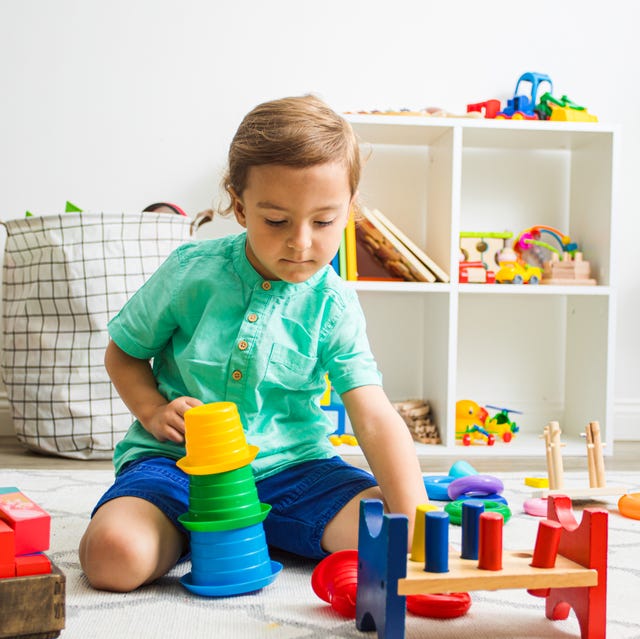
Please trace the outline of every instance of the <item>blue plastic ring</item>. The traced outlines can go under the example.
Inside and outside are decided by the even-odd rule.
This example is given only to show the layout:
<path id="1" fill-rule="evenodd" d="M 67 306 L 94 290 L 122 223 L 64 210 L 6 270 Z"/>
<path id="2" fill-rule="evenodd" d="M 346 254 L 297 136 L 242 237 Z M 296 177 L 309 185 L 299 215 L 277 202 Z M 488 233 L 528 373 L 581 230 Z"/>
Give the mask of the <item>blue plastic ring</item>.
<path id="1" fill-rule="evenodd" d="M 423 476 L 424 483 L 429 499 L 437 501 L 450 501 L 450 498 L 448 494 L 448 487 L 455 478 L 450 476 L 437 475 L 439 476 Z"/>

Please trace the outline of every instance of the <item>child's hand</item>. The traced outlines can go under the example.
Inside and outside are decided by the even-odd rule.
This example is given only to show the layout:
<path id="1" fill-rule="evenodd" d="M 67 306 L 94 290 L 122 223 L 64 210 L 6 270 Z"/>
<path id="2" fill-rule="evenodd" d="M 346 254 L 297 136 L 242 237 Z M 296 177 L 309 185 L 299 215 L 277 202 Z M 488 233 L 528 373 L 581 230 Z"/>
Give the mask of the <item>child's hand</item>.
<path id="1" fill-rule="evenodd" d="M 186 396 L 182 396 L 177 398 L 169 403 L 159 406 L 154 412 L 144 427 L 159 441 L 171 441 L 177 443 L 183 443 L 185 430 L 184 413 L 189 409 L 196 406 L 202 405 L 203 402 L 198 399 Z"/>

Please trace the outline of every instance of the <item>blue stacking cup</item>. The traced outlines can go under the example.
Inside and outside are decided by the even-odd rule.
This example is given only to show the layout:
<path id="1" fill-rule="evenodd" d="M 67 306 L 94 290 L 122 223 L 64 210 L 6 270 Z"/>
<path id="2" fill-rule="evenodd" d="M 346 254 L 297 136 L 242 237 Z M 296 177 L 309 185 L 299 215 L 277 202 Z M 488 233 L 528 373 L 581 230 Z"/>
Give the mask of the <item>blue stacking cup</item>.
<path id="1" fill-rule="evenodd" d="M 192 562 L 191 581 L 195 586 L 232 586 L 247 583 L 252 583 L 269 578 L 272 574 L 272 563 L 269 556 L 263 525 L 259 523 L 248 527 L 230 530 L 205 532 L 191 531 L 191 544 Z"/>

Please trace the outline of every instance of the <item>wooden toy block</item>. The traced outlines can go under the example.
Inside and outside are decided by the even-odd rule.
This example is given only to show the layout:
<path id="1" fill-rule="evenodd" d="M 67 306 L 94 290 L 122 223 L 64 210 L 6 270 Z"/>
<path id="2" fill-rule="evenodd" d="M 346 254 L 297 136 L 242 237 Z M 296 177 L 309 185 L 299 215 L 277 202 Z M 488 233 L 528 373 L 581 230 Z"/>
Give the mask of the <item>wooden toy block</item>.
<path id="1" fill-rule="evenodd" d="M 15 487 L 0 487 L 0 519 L 5 521 L 15 532 L 15 555 L 25 555 L 45 551 L 49 548 L 50 532 L 50 516 Z"/>
<path id="2" fill-rule="evenodd" d="M 606 611 L 607 511 L 586 508 L 579 526 L 573 517 L 569 498 L 562 496 L 550 496 L 548 508 L 549 519 L 562 525 L 558 552 L 552 568 L 531 566 L 534 560 L 532 551 L 503 551 L 501 570 L 480 570 L 476 561 L 461 558 L 457 552 L 450 552 L 448 573 L 427 573 L 420 565 L 406 561 L 407 543 L 407 518 L 399 515 L 384 515 L 381 501 L 364 499 L 361 503 L 359 537 L 359 561 L 356 627 L 361 630 L 377 630 L 378 639 L 400 639 L 404 637 L 406 595 L 449 592 L 522 588 L 548 594 L 546 598 L 546 614 L 549 619 L 565 619 L 571 606 L 578 616 L 582 639 L 605 638 Z M 541 560 L 538 547 L 538 562 L 551 563 L 548 555 Z"/>
<path id="3" fill-rule="evenodd" d="M 583 566 L 597 572 L 597 583 L 588 588 L 569 588 L 559 584 L 552 588 L 546 600 L 546 616 L 550 619 L 566 619 L 570 608 L 574 609 L 580 626 L 582 639 L 591 639 L 604 638 L 606 634 L 607 555 L 608 549 L 608 511 L 588 508 L 583 511 L 581 523 L 578 525 L 572 513 L 570 499 L 566 496 L 550 496 L 548 504 L 548 519 L 559 522 L 563 527 L 558 549 L 559 554 L 570 559 Z"/>
<path id="4" fill-rule="evenodd" d="M 17 577 L 33 575 L 47 574 L 51 574 L 51 563 L 47 556 L 41 553 L 35 553 L 37 554 L 20 556 L 15 558 L 15 571 Z"/>
<path id="5" fill-rule="evenodd" d="M 591 272 L 590 263 L 584 260 L 582 253 L 577 252 L 572 256 L 569 252 L 565 252 L 560 256 L 553 252 L 550 260 L 544 264 L 543 278 L 540 284 L 571 285 L 596 285 L 596 280 L 591 277 Z"/>
<path id="6" fill-rule="evenodd" d="M 408 520 L 406 516 L 390 514 L 384 515 L 382 502 L 378 500 L 362 500 L 360 506 L 358 565 L 358 587 L 356 603 L 356 626 L 359 630 L 368 631 L 377 629 L 379 637 L 399 639 L 404 636 L 405 610 L 405 598 L 397 596 L 397 582 L 407 574 Z"/>
<path id="7" fill-rule="evenodd" d="M 52 639 L 59 636 L 65 625 L 65 575 L 53 564 L 51 574 L 20 577 L 0 580 L 0 639 L 21 639 Z"/>
<path id="8" fill-rule="evenodd" d="M 15 554 L 15 537 L 13 529 L 6 523 L 0 519 L 0 566 L 6 564 L 13 563 Z M 0 570 L 0 577 L 2 574 Z"/>

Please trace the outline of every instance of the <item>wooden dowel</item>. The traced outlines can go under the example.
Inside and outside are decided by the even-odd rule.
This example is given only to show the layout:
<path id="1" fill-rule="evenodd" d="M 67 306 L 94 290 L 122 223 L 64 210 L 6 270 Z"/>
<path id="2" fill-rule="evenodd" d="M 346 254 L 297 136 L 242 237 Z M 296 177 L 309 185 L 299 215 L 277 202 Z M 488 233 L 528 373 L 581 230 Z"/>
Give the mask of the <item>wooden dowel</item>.
<path id="1" fill-rule="evenodd" d="M 562 460 L 560 436 L 561 432 L 558 422 L 550 422 L 549 425 L 551 456 L 551 463 L 553 470 L 553 486 L 550 479 L 550 489 L 555 490 L 563 488 L 564 486 L 563 464 Z"/>
<path id="2" fill-rule="evenodd" d="M 545 447 L 547 470 L 549 488 L 552 489 L 555 487 L 555 479 L 551 453 L 551 447 L 550 430 L 548 425 L 544 427 L 543 435 L 545 442 Z"/>
<path id="3" fill-rule="evenodd" d="M 593 455 L 595 468 L 596 486 L 600 488 L 606 487 L 605 472 L 601 438 L 600 427 L 598 422 L 594 421 L 589 423 L 589 428 L 591 437 L 593 444 Z"/>

